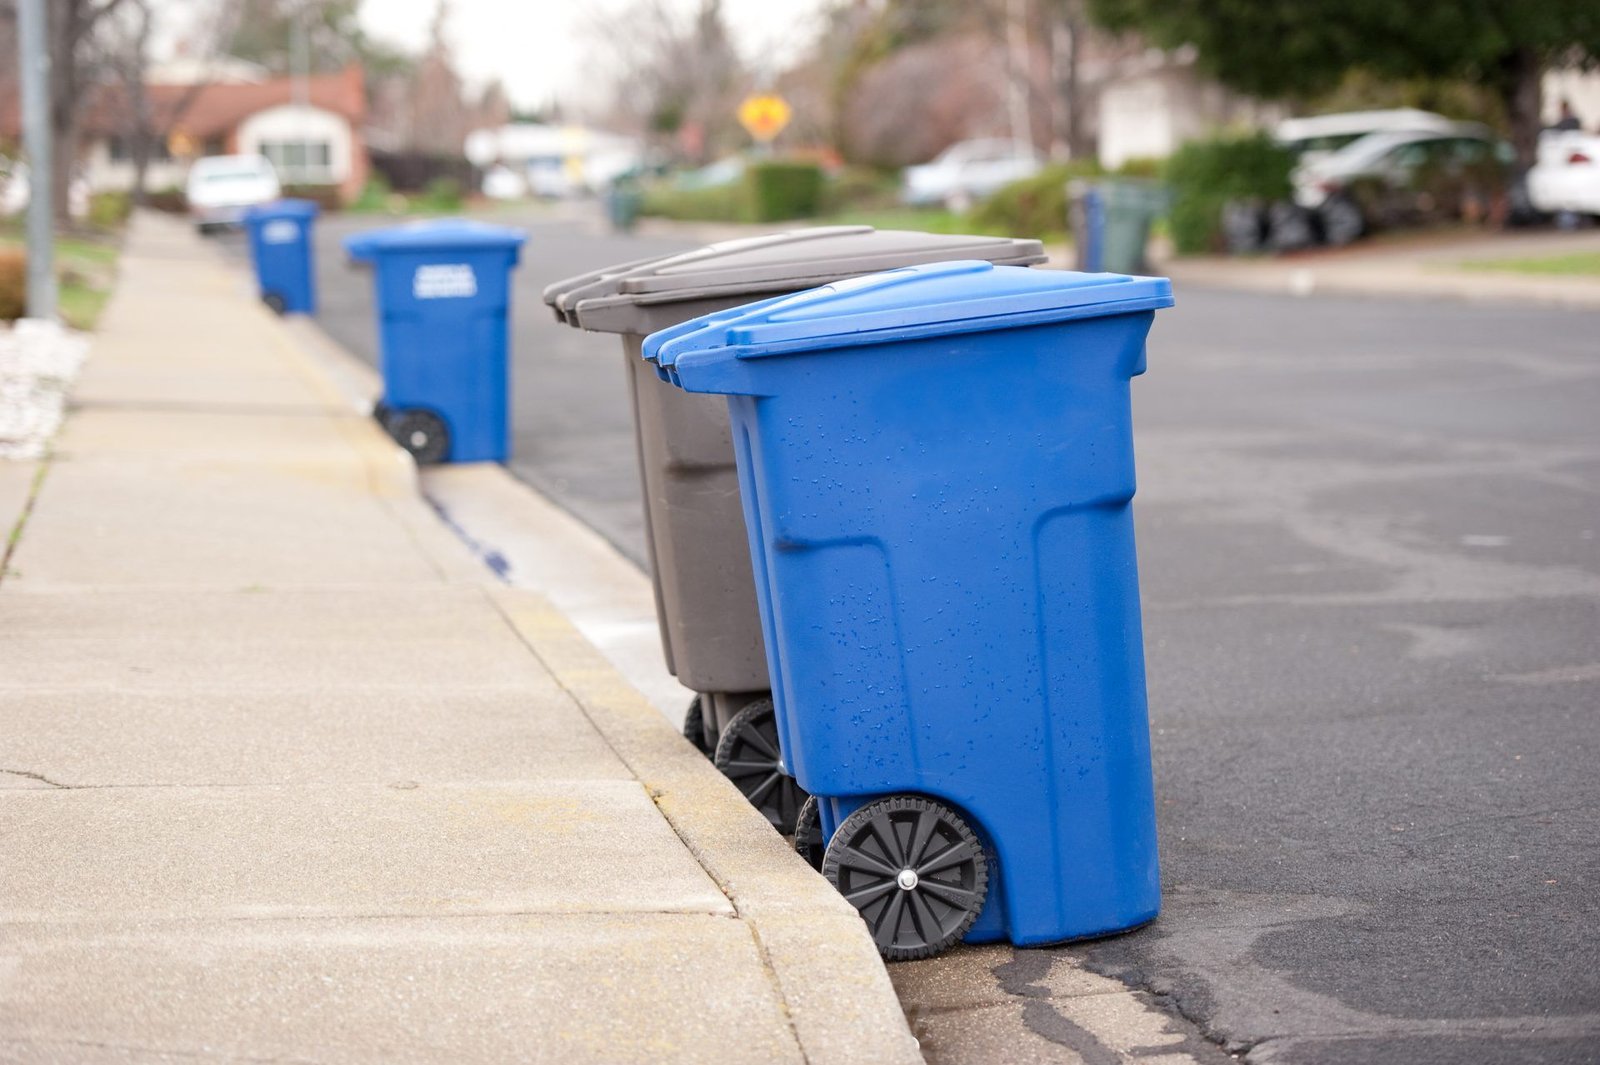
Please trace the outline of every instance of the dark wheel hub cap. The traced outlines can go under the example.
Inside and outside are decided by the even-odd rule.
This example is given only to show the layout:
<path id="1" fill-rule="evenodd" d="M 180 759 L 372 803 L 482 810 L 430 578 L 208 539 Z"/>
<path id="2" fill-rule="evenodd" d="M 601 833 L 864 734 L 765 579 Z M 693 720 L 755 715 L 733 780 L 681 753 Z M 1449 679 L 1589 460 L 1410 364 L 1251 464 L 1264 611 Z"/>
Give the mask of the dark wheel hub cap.
<path id="1" fill-rule="evenodd" d="M 390 411 L 387 419 L 386 426 L 390 434 L 402 448 L 410 452 L 418 464 L 423 465 L 438 463 L 445 459 L 449 451 L 449 433 L 443 420 L 431 412 L 419 410 Z"/>
<path id="2" fill-rule="evenodd" d="M 822 872 L 865 918 L 881 954 L 890 961 L 930 957 L 958 941 L 972 927 L 985 903 L 988 885 L 988 864 L 979 839 L 958 813 L 940 802 L 915 796 L 897 796 L 869 803 L 844 820 L 826 848 Z"/>
<path id="3" fill-rule="evenodd" d="M 719 739 L 713 759 L 715 764 L 747 798 L 785 836 L 793 833 L 799 808 L 808 795 L 782 768 L 774 709 L 771 699 L 763 698 L 746 705 L 729 723 Z"/>

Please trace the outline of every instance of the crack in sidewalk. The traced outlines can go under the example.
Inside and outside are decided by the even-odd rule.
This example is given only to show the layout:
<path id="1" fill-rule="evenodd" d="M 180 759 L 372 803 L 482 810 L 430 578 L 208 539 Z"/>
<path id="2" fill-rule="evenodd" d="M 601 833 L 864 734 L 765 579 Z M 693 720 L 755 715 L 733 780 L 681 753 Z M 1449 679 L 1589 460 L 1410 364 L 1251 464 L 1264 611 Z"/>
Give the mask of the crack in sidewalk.
<path id="1" fill-rule="evenodd" d="M 73 786 L 56 781 L 47 777 L 42 774 L 25 770 L 5 768 L 0 768 L 0 775 L 8 775 L 33 780 L 44 784 L 53 789 L 74 790 Z"/>

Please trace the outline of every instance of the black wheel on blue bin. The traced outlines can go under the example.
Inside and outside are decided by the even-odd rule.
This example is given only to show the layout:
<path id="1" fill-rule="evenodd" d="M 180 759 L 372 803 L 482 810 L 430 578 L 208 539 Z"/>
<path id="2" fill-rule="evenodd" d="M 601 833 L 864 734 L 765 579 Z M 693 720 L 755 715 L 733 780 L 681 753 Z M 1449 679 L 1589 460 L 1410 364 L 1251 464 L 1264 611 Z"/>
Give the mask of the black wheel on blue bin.
<path id="1" fill-rule="evenodd" d="M 410 453 L 419 465 L 437 464 L 448 456 L 450 446 L 449 431 L 442 418 L 430 411 L 415 409 L 389 411 L 385 425 L 391 436 L 399 445 Z"/>
<path id="2" fill-rule="evenodd" d="M 713 756 L 714 763 L 782 835 L 793 834 L 799 808 L 808 796 L 795 780 L 782 770 L 774 707 L 770 698 L 760 698 L 748 704 L 734 716 L 722 733 Z"/>
<path id="3" fill-rule="evenodd" d="M 371 412 L 372 418 L 386 428 L 388 418 L 392 412 L 388 405 L 380 398 L 374 401 Z"/>
<path id="4" fill-rule="evenodd" d="M 794 831 L 793 844 L 795 851 L 807 861 L 814 869 L 821 870 L 823 864 L 825 849 L 822 831 L 818 801 L 815 796 L 808 796 L 798 812 Z"/>
<path id="5" fill-rule="evenodd" d="M 844 820 L 827 845 L 821 872 L 863 916 L 882 955 L 889 961 L 913 960 L 933 956 L 960 940 L 974 924 L 985 904 L 989 881 L 988 865 L 981 842 L 962 816 L 941 802 L 919 796 L 897 795 L 867 803 Z"/>
<path id="6" fill-rule="evenodd" d="M 713 753 L 706 737 L 703 695 L 696 694 L 687 708 L 681 734 L 700 752 L 710 757 Z"/>
<path id="7" fill-rule="evenodd" d="M 277 315 L 282 316 L 287 313 L 287 303 L 283 296 L 275 292 L 269 292 L 262 297 L 264 304 Z"/>

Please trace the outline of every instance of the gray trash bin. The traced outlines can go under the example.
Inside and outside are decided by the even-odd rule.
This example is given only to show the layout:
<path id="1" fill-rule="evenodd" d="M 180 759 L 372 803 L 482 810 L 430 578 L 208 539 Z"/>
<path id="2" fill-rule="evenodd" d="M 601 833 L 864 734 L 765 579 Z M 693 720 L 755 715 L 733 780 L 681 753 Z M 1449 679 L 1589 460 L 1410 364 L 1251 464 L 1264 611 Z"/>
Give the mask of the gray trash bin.
<path id="1" fill-rule="evenodd" d="M 881 230 L 868 226 L 834 226 L 728 241 L 686 253 L 625 263 L 553 284 L 542 295 L 561 321 L 585 330 L 620 334 L 635 411 L 636 438 L 645 506 L 646 539 L 667 666 L 684 685 L 699 693 L 685 718 L 685 735 L 703 749 L 781 832 L 790 833 L 804 793 L 781 769 L 764 646 L 725 403 L 723 397 L 689 394 L 662 381 L 640 354 L 645 335 L 707 313 L 872 272 L 929 262 L 982 259 L 999 264 L 1032 265 L 1046 260 L 1041 243 L 1033 240 Z"/>

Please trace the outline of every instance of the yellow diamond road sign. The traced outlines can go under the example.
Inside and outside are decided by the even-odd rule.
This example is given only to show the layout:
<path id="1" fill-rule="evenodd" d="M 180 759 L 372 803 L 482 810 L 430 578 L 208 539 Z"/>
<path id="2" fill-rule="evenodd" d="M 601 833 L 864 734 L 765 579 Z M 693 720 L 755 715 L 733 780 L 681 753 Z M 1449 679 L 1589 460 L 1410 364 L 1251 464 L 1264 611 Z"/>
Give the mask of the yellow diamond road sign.
<path id="1" fill-rule="evenodd" d="M 738 119 L 751 136 L 761 142 L 771 141 L 785 128 L 791 118 L 791 110 L 787 102 L 780 97 L 772 95 L 757 95 L 746 98 L 738 110 Z"/>

